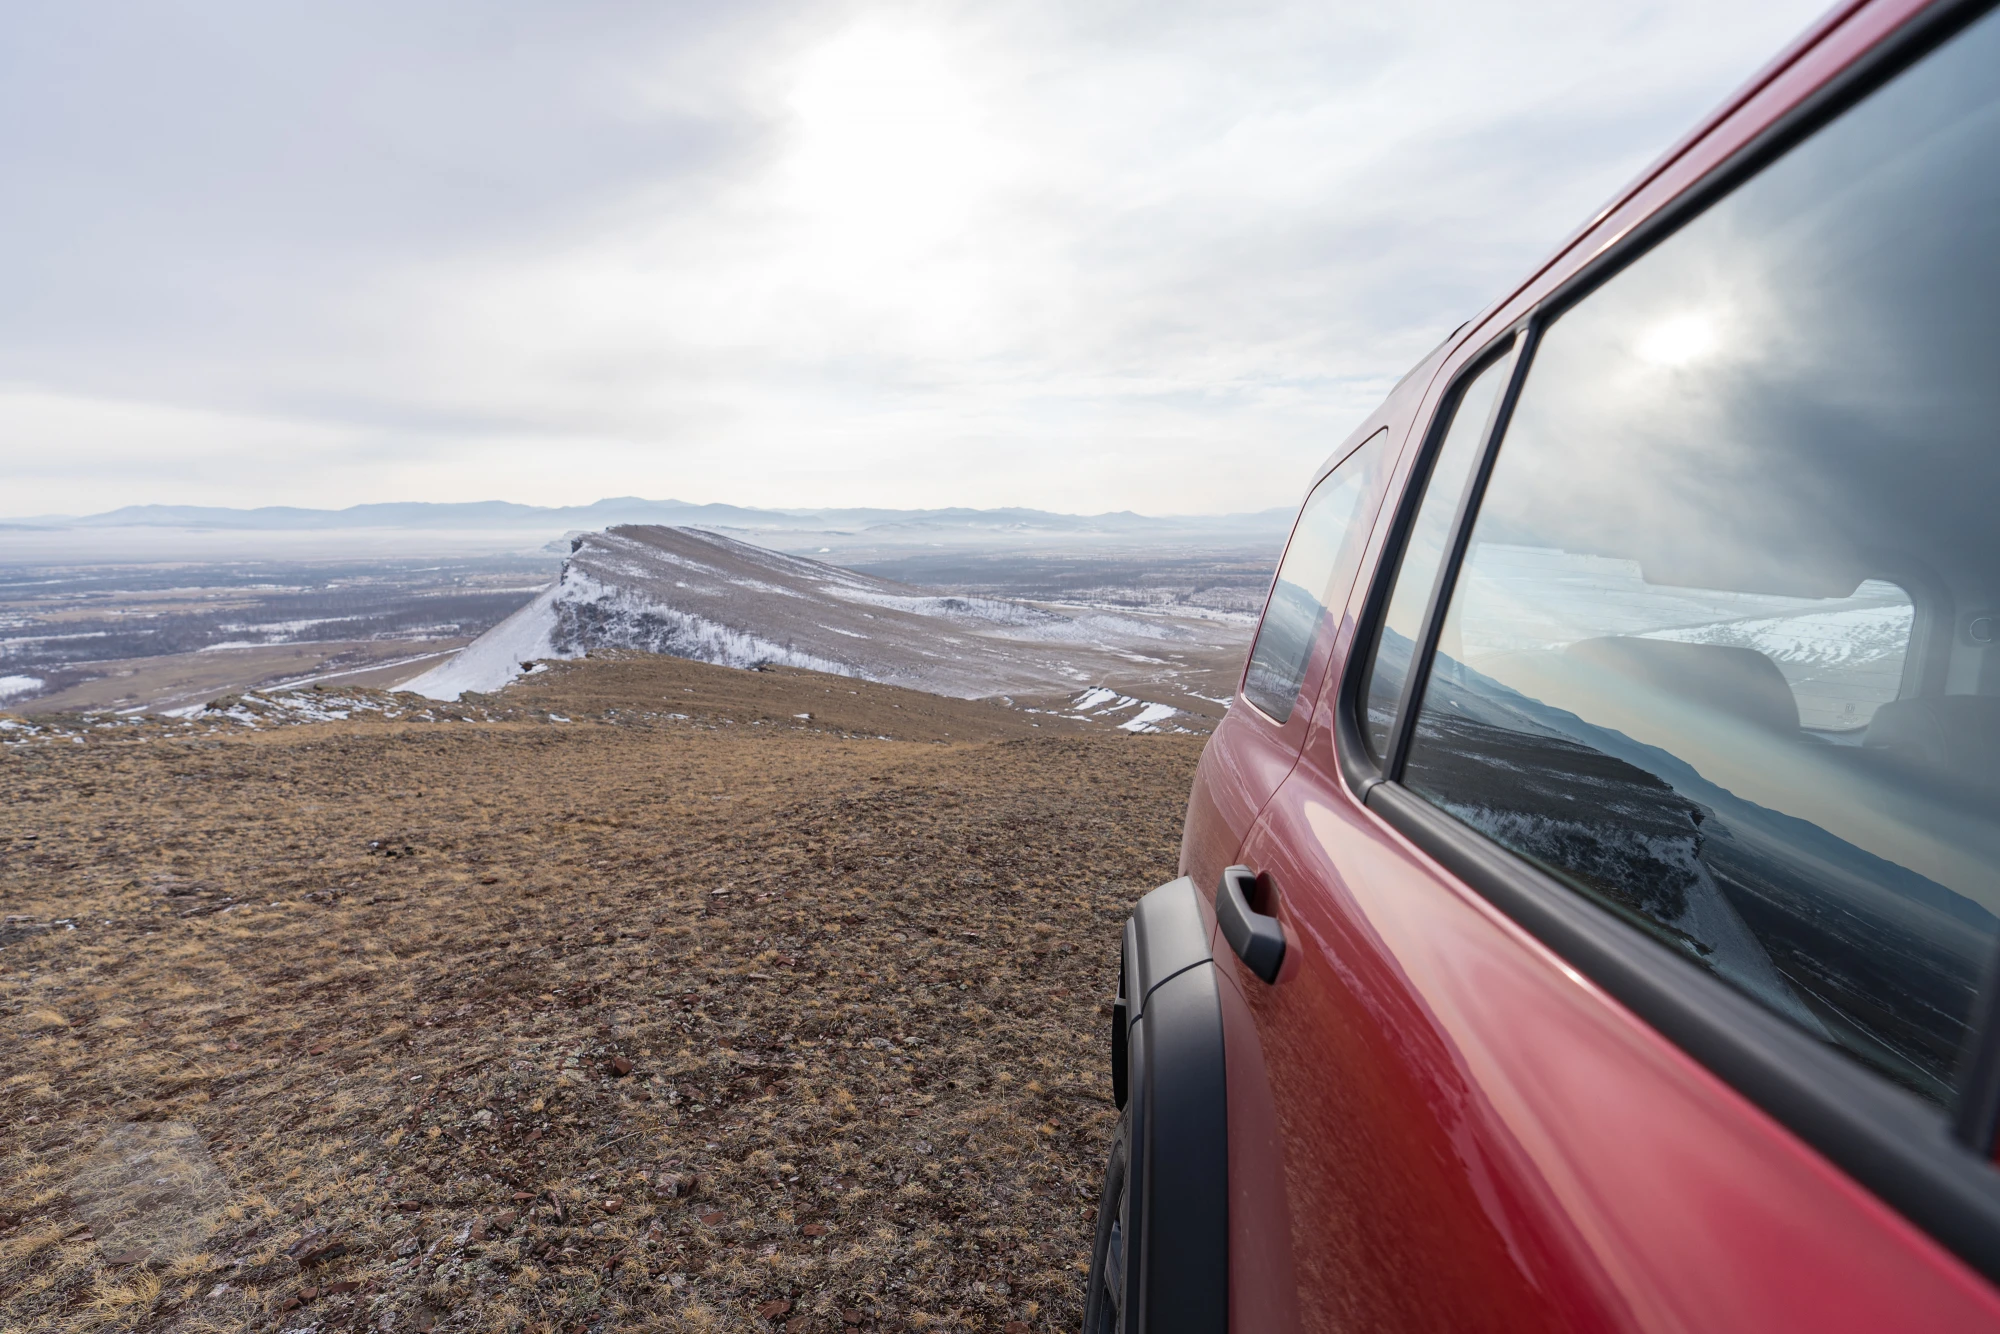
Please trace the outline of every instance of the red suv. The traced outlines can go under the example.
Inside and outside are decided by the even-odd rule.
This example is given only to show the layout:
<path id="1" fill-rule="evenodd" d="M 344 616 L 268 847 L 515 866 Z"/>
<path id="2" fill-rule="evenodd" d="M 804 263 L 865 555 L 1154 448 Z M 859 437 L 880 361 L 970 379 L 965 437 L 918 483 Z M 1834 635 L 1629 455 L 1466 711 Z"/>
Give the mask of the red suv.
<path id="1" fill-rule="evenodd" d="M 1125 929 L 1112 1063 L 1121 1118 L 1100 1210 L 1086 1330 L 2000 1330 L 2000 918 L 2000 14 L 1983 5 L 1882 0 L 1839 6 L 1512 292 L 1423 361 L 1320 470 L 1299 512 L 1233 707 L 1205 751 L 1187 814 L 1180 879 L 1145 896 Z"/>

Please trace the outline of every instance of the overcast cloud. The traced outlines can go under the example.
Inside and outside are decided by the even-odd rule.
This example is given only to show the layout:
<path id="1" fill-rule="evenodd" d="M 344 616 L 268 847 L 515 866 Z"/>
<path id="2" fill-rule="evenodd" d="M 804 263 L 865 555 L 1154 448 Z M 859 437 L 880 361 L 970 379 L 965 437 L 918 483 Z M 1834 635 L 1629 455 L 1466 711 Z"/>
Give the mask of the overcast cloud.
<path id="1" fill-rule="evenodd" d="M 397 499 L 583 502 L 616 493 L 752 504 L 1027 505 L 1070 511 L 1216 512 L 1294 503 L 1311 467 L 1430 345 L 1490 300 L 1813 17 L 1817 0 L 1691 0 L 1618 6 L 1587 2 L 808 4 L 239 3 L 115 5 L 7 3 L 0 55 L 0 447 L 8 513 L 87 512 L 141 502 L 334 505 Z"/>

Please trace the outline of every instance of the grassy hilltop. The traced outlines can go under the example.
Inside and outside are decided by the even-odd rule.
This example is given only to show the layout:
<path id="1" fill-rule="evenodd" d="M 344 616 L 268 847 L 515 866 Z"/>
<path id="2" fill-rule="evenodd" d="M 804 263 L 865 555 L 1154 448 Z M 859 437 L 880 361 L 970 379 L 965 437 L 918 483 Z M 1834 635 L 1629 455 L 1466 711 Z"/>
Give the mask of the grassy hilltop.
<path id="1" fill-rule="evenodd" d="M 560 665 L 456 710 L 373 696 L 284 716 L 251 703 L 231 723 L 85 726 L 59 718 L 0 732 L 0 965 L 0 1329 L 1068 1329 L 1077 1323 L 1099 1171 L 1112 1119 L 1104 1037 L 1119 921 L 1137 895 L 1173 874 L 1182 807 L 1201 737 L 1137 736 L 801 671 L 750 673 L 649 656 Z"/>

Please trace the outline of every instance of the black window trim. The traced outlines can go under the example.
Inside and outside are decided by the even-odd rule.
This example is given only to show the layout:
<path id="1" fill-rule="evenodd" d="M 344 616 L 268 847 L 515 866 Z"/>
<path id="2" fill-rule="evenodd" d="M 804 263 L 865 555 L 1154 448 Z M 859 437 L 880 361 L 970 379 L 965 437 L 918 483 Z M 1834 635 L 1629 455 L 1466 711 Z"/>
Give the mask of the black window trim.
<path id="1" fill-rule="evenodd" d="M 1397 574 L 1431 474 L 1464 395 L 1480 375 L 1517 351 L 1523 326 L 1513 326 L 1502 332 L 1459 370 L 1432 415 L 1416 465 L 1411 470 L 1391 519 L 1392 527 L 1372 575 L 1359 628 L 1342 675 L 1335 714 L 1336 756 L 1345 779 L 1358 797 L 1365 798 L 1370 787 L 1382 780 L 1386 769 L 1373 759 L 1365 734 L 1366 700 L 1362 698 Z M 1492 451 L 1493 429 L 1504 407 L 1511 409 L 1511 395 L 1528 359 L 1516 356 L 1508 374 L 1509 383 L 1490 408 L 1479 446 L 1481 456 L 1473 472 L 1482 478 Z M 1468 505 L 1481 487 L 1468 485 L 1455 513 L 1450 538 L 1454 550 Z M 1389 762 L 1392 767 L 1401 748 L 1399 712 L 1397 729 L 1389 739 Z M 1433 605 L 1420 628 L 1419 643 L 1435 642 L 1429 625 Z M 1449 549 L 1438 573 L 1446 582 L 1455 572 Z M 1410 681 L 1406 678 L 1399 701 L 1407 700 Z M 1430 595 L 1434 605 L 1440 585 L 1434 582 Z M 1411 675 L 1415 675 L 1417 647 L 1413 646 Z"/>
<path id="2" fill-rule="evenodd" d="M 1815 1041 L 1712 976 L 1591 905 L 1553 877 L 1440 810 L 1398 782 L 1448 599 L 1497 450 L 1493 446 L 1516 402 L 1542 331 L 1576 303 L 1757 172 L 1993 8 L 1994 0 L 1944 0 L 1920 12 L 1671 201 L 1609 244 L 1468 362 L 1434 410 L 1418 463 L 1403 486 L 1364 604 L 1360 630 L 1341 673 L 1333 736 L 1338 769 L 1356 796 L 1400 833 L 1685 1052 L 1989 1280 L 2000 1284 L 2000 1175 L 1993 1158 L 2000 1121 L 2000 952 L 1990 966 L 1977 1004 L 1956 1107 L 1948 1116 Z M 1487 423 L 1479 462 L 1460 502 L 1405 681 L 1384 766 L 1374 762 L 1365 739 L 1365 685 L 1403 552 L 1445 432 L 1472 378 L 1509 354 L 1515 361 Z"/>
<path id="3" fill-rule="evenodd" d="M 1402 722 L 1411 715 L 1428 682 L 1429 668 L 1476 513 L 1497 454 L 1494 442 L 1503 437 L 1542 327 L 1541 322 L 1525 321 L 1495 343 L 1499 350 L 1486 352 L 1461 375 L 1453 390 L 1461 395 L 1487 370 L 1502 369 L 1503 381 L 1482 425 L 1473 463 L 1455 507 L 1441 557 L 1430 588 L 1400 695 L 1383 765 L 1384 774 L 1400 776 L 1413 730 Z M 1433 468 L 1457 413 L 1444 416 L 1430 463 Z M 1410 508 L 1412 526 L 1421 508 L 1421 495 Z"/>

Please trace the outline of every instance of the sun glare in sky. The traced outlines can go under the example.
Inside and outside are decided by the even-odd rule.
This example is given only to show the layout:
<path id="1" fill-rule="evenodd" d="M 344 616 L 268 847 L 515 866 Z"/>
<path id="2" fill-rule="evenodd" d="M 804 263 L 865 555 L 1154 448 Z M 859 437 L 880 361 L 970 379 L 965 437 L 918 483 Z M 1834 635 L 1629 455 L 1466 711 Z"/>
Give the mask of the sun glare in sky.
<path id="1" fill-rule="evenodd" d="M 92 6 L 25 6 L 0 44 L 0 153 L 10 193 L 0 216 L 0 515 L 85 514 L 140 503 L 347 505 L 366 501 L 494 498 L 573 503 L 626 494 L 779 506 L 1027 506 L 1071 512 L 1240 512 L 1295 505 L 1312 470 L 1428 348 L 1498 295 L 1810 19 L 1825 0 L 1410 0 L 1391 6 L 1276 0 L 1118 7 L 1021 0 L 1000 7 L 911 5 L 899 0 L 473 7 L 379 2 L 307 7 L 210 0 L 199 23 L 175 6 L 138 7 L 114 23 Z M 1715 329 L 1693 313 L 1642 340 L 1645 363 L 1673 367 L 1713 352 Z"/>
<path id="2" fill-rule="evenodd" d="M 971 86 L 946 45 L 932 34 L 870 24 L 842 33 L 805 59 L 788 102 L 795 119 L 782 172 L 784 195 L 810 219 L 832 253 L 889 260 L 946 239 L 998 180 L 1005 151 L 986 130 Z"/>
<path id="3" fill-rule="evenodd" d="M 1669 368 L 1681 367 L 1705 358 L 1716 350 L 1719 340 L 1714 320 L 1706 314 L 1687 313 L 1668 318 L 1643 333 L 1637 342 L 1636 351 L 1640 359 L 1652 365 Z"/>

